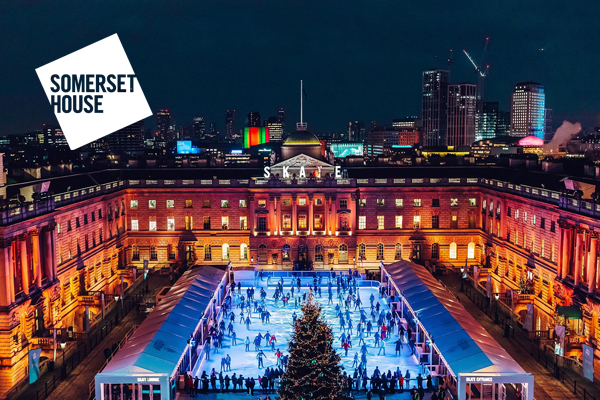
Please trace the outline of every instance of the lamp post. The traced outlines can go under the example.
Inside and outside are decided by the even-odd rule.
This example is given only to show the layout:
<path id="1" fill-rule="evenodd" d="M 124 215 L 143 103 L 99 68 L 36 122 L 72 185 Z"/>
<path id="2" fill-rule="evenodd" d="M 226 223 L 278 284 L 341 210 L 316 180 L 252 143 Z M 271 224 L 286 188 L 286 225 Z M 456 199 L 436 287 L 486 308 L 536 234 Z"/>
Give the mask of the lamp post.
<path id="1" fill-rule="evenodd" d="M 498 324 L 498 307 L 499 293 L 495 293 L 494 295 L 495 301 L 496 299 L 495 306 L 495 324 Z"/>
<path id="2" fill-rule="evenodd" d="M 460 268 L 461 274 L 460 278 L 461 286 L 461 292 L 465 291 L 464 290 L 464 278 L 465 268 L 463 267 Z"/>
<path id="3" fill-rule="evenodd" d="M 65 356 L 65 352 L 66 342 L 62 342 L 61 341 L 60 346 L 62 350 L 62 359 L 61 372 L 61 376 L 63 379 L 66 378 L 66 371 Z"/>
<path id="4" fill-rule="evenodd" d="M 115 324 L 116 326 L 119 322 L 119 295 L 115 295 L 114 298 L 114 299 L 116 303 L 116 309 Z"/>
<path id="5" fill-rule="evenodd" d="M 190 374 L 192 371 L 192 352 L 191 354 L 192 348 L 195 344 L 195 340 L 193 339 L 193 335 L 191 334 L 187 342 L 188 342 L 188 346 L 189 364 L 189 368 Z"/>

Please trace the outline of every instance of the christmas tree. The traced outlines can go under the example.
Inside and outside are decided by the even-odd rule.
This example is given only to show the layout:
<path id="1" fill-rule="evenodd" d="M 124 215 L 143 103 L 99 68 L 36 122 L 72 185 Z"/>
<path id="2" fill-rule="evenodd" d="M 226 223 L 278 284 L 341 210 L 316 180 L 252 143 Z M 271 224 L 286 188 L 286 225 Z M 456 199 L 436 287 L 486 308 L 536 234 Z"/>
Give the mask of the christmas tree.
<path id="1" fill-rule="evenodd" d="M 297 319 L 292 337 L 289 343 L 289 358 L 286 372 L 282 376 L 278 392 L 282 400 L 316 400 L 320 399 L 335 400 L 345 399 L 343 392 L 343 386 L 340 362 L 340 357 L 333 348 L 333 337 L 331 328 L 322 320 L 320 306 L 316 303 L 311 294 L 302 307 L 303 315 Z"/>

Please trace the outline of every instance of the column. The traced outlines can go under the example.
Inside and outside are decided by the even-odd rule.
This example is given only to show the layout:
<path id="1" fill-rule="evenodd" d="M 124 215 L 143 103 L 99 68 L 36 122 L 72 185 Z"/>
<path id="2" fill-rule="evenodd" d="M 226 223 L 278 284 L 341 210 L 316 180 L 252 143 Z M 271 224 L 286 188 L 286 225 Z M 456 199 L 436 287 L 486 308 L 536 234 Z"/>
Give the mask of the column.
<path id="1" fill-rule="evenodd" d="M 292 194 L 292 234 L 295 235 L 297 234 L 297 196 L 296 194 Z"/>
<path id="2" fill-rule="evenodd" d="M 330 226 L 329 219 L 329 206 L 330 196 L 326 195 L 325 197 L 324 214 L 324 228 L 325 234 L 328 234 L 328 231 Z"/>
<path id="3" fill-rule="evenodd" d="M 308 195 L 308 199 L 309 203 L 308 205 L 309 209 L 309 216 L 308 214 L 309 223 L 308 225 L 309 235 L 312 235 L 313 232 L 314 214 L 313 206 L 314 202 L 314 197 L 312 193 Z"/>
<path id="4" fill-rule="evenodd" d="M 564 235 L 563 246 L 561 250 L 562 251 L 561 264 L 562 262 L 561 274 L 560 278 L 563 279 L 569 274 L 570 264 L 570 256 L 571 252 L 570 248 L 571 242 L 571 235 L 572 231 L 570 227 L 565 225 L 564 228 Z"/>
<path id="5" fill-rule="evenodd" d="M 275 202 L 275 207 L 276 211 L 275 216 L 275 231 L 281 234 L 281 219 L 282 221 L 281 209 L 280 204 L 281 204 L 279 195 L 274 198 Z"/>
<path id="6" fill-rule="evenodd" d="M 357 201 L 358 203 L 358 194 L 356 193 L 352 193 L 351 196 L 351 203 L 349 207 L 350 209 L 349 228 L 351 232 L 355 232 L 356 220 L 357 210 L 358 206 Z"/>
<path id="7" fill-rule="evenodd" d="M 29 295 L 29 288 L 30 284 L 28 263 L 27 240 L 27 234 L 23 234 L 18 237 L 20 249 L 20 255 L 22 275 L 22 281 L 23 291 L 25 295 Z"/>
<path id="8" fill-rule="evenodd" d="M 248 221 L 250 231 L 255 233 L 257 228 L 256 226 L 255 215 L 255 197 L 253 193 L 252 193 L 248 195 L 249 208 L 249 212 Z"/>
<path id="9" fill-rule="evenodd" d="M 0 242 L 0 246 L 2 249 L 1 257 L 2 263 L 2 267 L 0 271 L 0 289 L 0 307 L 7 307 L 15 301 L 14 286 L 12 250 L 11 245 L 12 241 L 10 239 L 6 239 Z"/>
<path id="10" fill-rule="evenodd" d="M 563 260 L 563 253 L 562 255 L 563 248 L 565 244 L 565 233 L 566 231 L 562 224 L 562 223 L 559 222 L 559 230 L 560 234 L 559 237 L 558 254 L 557 271 L 556 275 L 558 279 L 562 278 Z"/>
<path id="11" fill-rule="evenodd" d="M 269 196 L 269 211 L 268 228 L 270 232 L 271 235 L 275 234 L 276 230 L 275 221 L 274 196 Z"/>
<path id="12" fill-rule="evenodd" d="M 591 231 L 590 234 L 590 246 L 587 258 L 588 282 L 589 293 L 594 293 L 596 287 L 597 273 L 596 269 L 597 263 L 597 256 L 598 236 L 598 232 Z"/>
<path id="13" fill-rule="evenodd" d="M 574 263 L 574 285 L 578 285 L 581 279 L 581 275 L 583 251 L 583 229 L 577 227 L 576 232 L 575 252 Z"/>
<path id="14" fill-rule="evenodd" d="M 47 277 L 49 282 L 53 282 L 56 278 L 54 271 L 54 247 L 52 238 L 53 230 L 50 226 L 44 226 L 43 231 L 44 239 L 43 237 L 44 259 L 44 265 Z"/>
<path id="15" fill-rule="evenodd" d="M 338 220 L 337 213 L 337 198 L 336 196 L 332 196 L 331 201 L 331 207 L 332 211 L 331 212 L 331 222 L 330 229 L 332 234 L 335 234 L 335 231 L 337 231 L 337 218 Z"/>
<path id="16" fill-rule="evenodd" d="M 42 277 L 43 273 L 42 269 L 41 258 L 40 234 L 40 230 L 36 230 L 29 232 L 29 234 L 32 242 L 33 268 L 36 284 L 38 288 L 42 288 Z"/>

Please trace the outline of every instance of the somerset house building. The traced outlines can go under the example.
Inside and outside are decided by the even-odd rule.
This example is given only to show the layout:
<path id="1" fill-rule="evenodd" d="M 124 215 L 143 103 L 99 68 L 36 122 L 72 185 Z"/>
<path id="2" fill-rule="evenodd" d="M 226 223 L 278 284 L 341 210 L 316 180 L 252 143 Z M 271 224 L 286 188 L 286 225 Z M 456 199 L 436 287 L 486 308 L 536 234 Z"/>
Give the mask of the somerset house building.
<path id="1" fill-rule="evenodd" d="M 81 335 L 94 329 L 103 312 L 114 302 L 115 295 L 122 295 L 144 268 L 159 269 L 166 266 L 231 265 L 234 269 L 297 270 L 355 269 L 378 274 L 380 263 L 386 264 L 409 259 L 432 269 L 463 273 L 485 291 L 489 279 L 492 292 L 512 309 L 516 320 L 522 323 L 530 310 L 534 331 L 552 331 L 560 319 L 559 306 L 568 306 L 580 315 L 570 321 L 569 335 L 578 338 L 565 345 L 565 356 L 581 354 L 581 342 L 596 348 L 600 335 L 598 285 L 598 238 L 600 205 L 565 193 L 561 175 L 500 167 L 341 167 L 325 160 L 319 139 L 307 130 L 294 133 L 283 143 L 281 161 L 264 168 L 204 168 L 107 170 L 50 179 L 51 194 L 26 198 L 24 202 L 5 202 L 0 214 L 1 261 L 0 298 L 0 397 L 26 378 L 28 344 L 48 342 L 54 329 Z M 4 185 L 7 197 L 40 189 L 41 181 Z"/>

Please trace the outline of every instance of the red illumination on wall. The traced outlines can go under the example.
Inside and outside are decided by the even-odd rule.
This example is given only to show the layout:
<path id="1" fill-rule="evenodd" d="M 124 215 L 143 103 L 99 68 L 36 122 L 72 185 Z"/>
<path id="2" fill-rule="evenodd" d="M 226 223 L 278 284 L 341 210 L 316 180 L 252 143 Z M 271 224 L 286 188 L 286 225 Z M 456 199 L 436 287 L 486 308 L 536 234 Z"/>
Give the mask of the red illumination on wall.
<path id="1" fill-rule="evenodd" d="M 543 146 L 544 142 L 543 139 L 539 138 L 535 136 L 530 136 L 523 138 L 518 141 L 518 145 L 521 146 L 534 147 L 538 147 Z"/>

